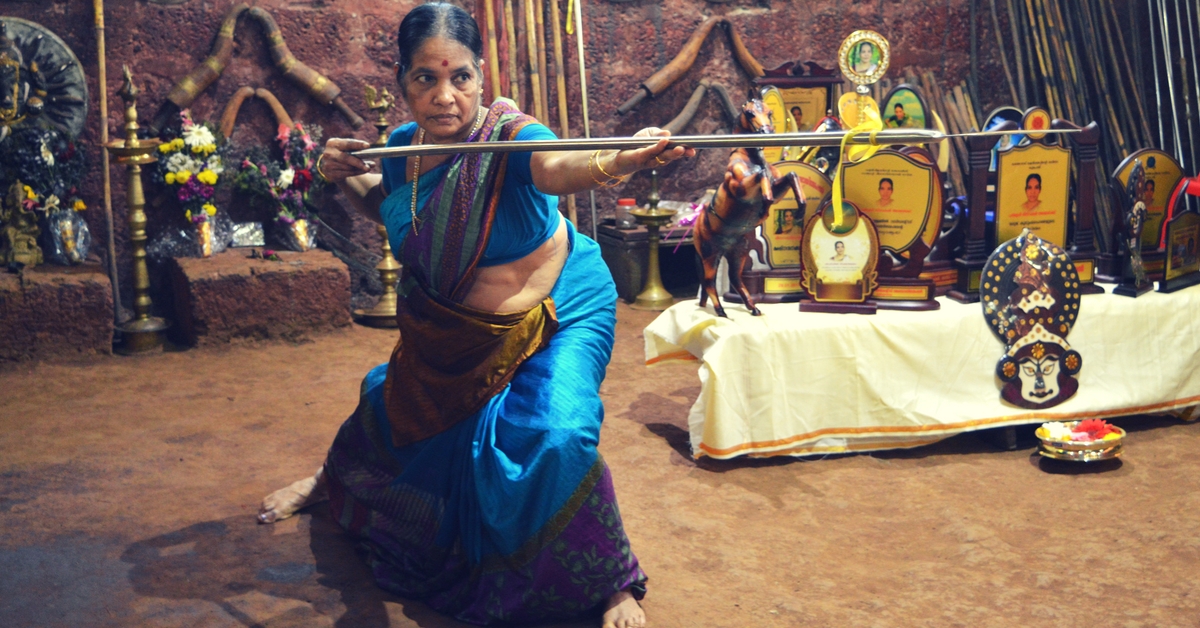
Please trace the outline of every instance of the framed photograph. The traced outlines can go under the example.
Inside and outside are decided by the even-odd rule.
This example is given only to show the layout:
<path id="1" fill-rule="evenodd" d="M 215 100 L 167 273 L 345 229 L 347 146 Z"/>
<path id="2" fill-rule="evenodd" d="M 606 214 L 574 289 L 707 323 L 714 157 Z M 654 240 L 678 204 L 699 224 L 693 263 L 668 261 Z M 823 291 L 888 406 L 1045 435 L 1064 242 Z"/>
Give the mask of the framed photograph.
<path id="1" fill-rule="evenodd" d="M 1040 238 L 1059 246 L 1065 246 L 1069 213 L 1071 150 L 1063 146 L 1031 143 L 1001 152 L 998 158 L 995 223 L 996 241 L 1003 242 L 1020 236 L 1025 228 Z"/>
<path id="2" fill-rule="evenodd" d="M 791 87 L 789 88 L 780 88 L 785 106 L 794 120 L 799 131 L 811 131 L 816 124 L 824 117 L 828 109 L 829 96 L 827 87 Z"/>
<path id="3" fill-rule="evenodd" d="M 916 87 L 906 84 L 901 84 L 892 89 L 884 99 L 882 114 L 885 128 L 932 128 L 932 122 L 931 117 L 927 115 L 927 107 L 924 99 Z"/>
<path id="4" fill-rule="evenodd" d="M 763 226 L 763 234 L 767 242 L 766 254 L 768 265 L 774 268 L 798 268 L 801 264 L 801 240 L 807 219 L 814 215 L 821 201 L 833 188 L 828 177 L 812 165 L 795 161 L 784 161 L 774 164 L 782 176 L 792 172 L 797 174 L 802 192 L 805 196 L 803 204 L 799 204 L 790 190 L 771 207 L 770 214 Z"/>
<path id="5" fill-rule="evenodd" d="M 941 222 L 941 206 L 934 201 L 941 196 L 935 190 L 939 183 L 934 163 L 916 159 L 892 150 L 881 150 L 868 159 L 846 166 L 844 170 L 844 199 L 852 203 L 871 219 L 877 231 L 880 247 L 902 255 L 927 233 L 930 221 Z"/>
<path id="6" fill-rule="evenodd" d="M 782 94 L 778 88 L 773 86 L 760 87 L 760 98 L 771 113 L 775 133 L 787 131 L 788 115 Z M 768 163 L 776 163 L 783 159 L 783 147 L 767 147 L 763 149 L 764 157 Z"/>
<path id="7" fill-rule="evenodd" d="M 1200 215 L 1190 212 L 1183 212 L 1168 225 L 1167 236 L 1167 260 L 1165 268 L 1165 280 L 1169 281 L 1190 273 L 1200 272 Z"/>
<path id="8" fill-rule="evenodd" d="M 886 39 L 878 33 L 870 30 L 862 30 L 851 33 L 843 42 L 838 53 L 839 67 L 846 78 L 857 85 L 868 85 L 876 82 L 885 75 L 890 62 L 890 47 Z"/>
<path id="9" fill-rule="evenodd" d="M 823 210 L 809 220 L 805 229 L 803 243 L 803 275 L 806 289 L 815 302 L 863 303 L 877 286 L 878 242 L 873 224 L 870 219 L 860 214 L 851 202 L 843 202 L 844 216 L 842 225 L 833 226 L 834 212 L 827 204 Z"/>
<path id="10" fill-rule="evenodd" d="M 1146 183 L 1142 199 L 1148 211 L 1142 234 L 1142 250 L 1159 248 L 1163 223 L 1170 195 L 1183 177 L 1183 170 L 1170 154 L 1158 149 L 1143 149 L 1135 152 L 1125 159 L 1117 168 L 1114 176 L 1123 187 L 1127 184 L 1135 162 L 1140 161 L 1145 172 Z"/>

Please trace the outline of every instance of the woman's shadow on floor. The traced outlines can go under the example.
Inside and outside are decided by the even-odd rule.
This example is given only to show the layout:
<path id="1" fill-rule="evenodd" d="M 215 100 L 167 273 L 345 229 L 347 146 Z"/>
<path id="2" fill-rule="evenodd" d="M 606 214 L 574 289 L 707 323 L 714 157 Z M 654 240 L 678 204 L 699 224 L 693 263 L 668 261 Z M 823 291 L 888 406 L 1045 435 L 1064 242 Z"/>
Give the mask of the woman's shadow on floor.
<path id="1" fill-rule="evenodd" d="M 380 590 L 351 542 L 331 518 L 325 505 L 316 505 L 291 520 L 272 525 L 258 525 L 251 514 L 198 523 L 174 532 L 133 543 L 124 552 L 121 560 L 132 565 L 128 577 L 135 592 L 144 597 L 184 601 L 202 600 L 212 602 L 244 626 L 329 624 L 331 617 L 338 628 L 369 628 L 406 625 L 434 628 L 457 628 L 465 625 L 446 618 L 421 603 L 396 598 Z M 178 613 L 179 607 L 165 602 L 162 609 L 146 609 L 152 613 Z"/>

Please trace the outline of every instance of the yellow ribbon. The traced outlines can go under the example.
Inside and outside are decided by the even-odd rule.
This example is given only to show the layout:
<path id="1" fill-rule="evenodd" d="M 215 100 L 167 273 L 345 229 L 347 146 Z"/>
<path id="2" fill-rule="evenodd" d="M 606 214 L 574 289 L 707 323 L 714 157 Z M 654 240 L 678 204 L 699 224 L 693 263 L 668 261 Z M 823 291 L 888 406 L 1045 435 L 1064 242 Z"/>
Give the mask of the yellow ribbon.
<path id="1" fill-rule="evenodd" d="M 843 195 L 843 170 L 848 163 L 855 163 L 868 159 L 883 146 L 876 144 L 876 134 L 883 129 L 883 123 L 877 111 L 871 107 L 860 107 L 860 123 L 846 133 L 841 143 L 840 152 L 841 158 L 838 165 L 833 182 L 833 194 L 832 198 L 834 214 L 833 227 L 840 227 L 844 222 Z M 847 149 L 848 142 L 854 136 L 863 133 L 869 133 L 869 145 L 852 145 Z"/>

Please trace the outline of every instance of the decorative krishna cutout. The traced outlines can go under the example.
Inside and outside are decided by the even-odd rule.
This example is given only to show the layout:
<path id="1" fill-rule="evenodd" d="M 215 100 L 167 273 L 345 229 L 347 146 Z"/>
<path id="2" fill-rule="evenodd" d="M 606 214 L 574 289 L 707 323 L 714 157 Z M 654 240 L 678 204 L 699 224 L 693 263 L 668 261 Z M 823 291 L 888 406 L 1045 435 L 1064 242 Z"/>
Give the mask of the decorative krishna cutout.
<path id="1" fill-rule="evenodd" d="M 1060 247 L 1024 230 L 1020 236 L 1000 245 L 987 260 L 981 284 L 981 303 L 987 324 L 1006 346 L 1005 355 L 997 365 L 996 373 L 1003 383 L 1001 395 L 1005 401 L 1023 408 L 1038 409 L 1056 406 L 1073 396 L 1079 387 L 1076 376 L 1082 365 L 1081 355 L 1071 348 L 1065 339 L 1078 315 L 1080 301 L 1079 280 L 1072 260 Z"/>

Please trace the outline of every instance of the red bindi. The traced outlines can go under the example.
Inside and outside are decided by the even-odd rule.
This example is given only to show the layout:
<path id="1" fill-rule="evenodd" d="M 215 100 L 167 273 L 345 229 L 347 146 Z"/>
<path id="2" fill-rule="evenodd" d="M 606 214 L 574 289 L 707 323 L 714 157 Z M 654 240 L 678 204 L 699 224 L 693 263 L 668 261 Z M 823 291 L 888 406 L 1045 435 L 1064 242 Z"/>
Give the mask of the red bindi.
<path id="1" fill-rule="evenodd" d="M 448 62 L 448 60 L 443 60 L 442 62 L 442 66 L 445 67 L 449 65 Z"/>

